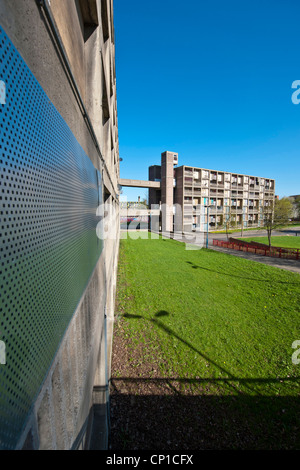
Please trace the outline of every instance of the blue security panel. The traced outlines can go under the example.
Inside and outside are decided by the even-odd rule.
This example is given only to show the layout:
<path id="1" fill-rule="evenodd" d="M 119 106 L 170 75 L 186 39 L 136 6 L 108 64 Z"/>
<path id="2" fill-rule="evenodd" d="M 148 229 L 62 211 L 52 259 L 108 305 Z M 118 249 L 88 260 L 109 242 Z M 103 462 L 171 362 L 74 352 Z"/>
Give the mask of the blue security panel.
<path id="1" fill-rule="evenodd" d="M 16 446 L 33 403 L 42 385 L 57 350 L 102 252 L 102 241 L 97 237 L 96 230 L 99 219 L 96 215 L 98 205 L 101 200 L 102 182 L 101 177 L 65 122 L 55 108 L 4 31 L 0 27 L 0 86 L 1 90 L 0 117 L 0 200 L 1 204 L 0 221 L 1 226 L 0 235 L 1 264 L 0 271 L 0 338 L 3 357 L 0 366 L 0 449 L 11 449 Z"/>

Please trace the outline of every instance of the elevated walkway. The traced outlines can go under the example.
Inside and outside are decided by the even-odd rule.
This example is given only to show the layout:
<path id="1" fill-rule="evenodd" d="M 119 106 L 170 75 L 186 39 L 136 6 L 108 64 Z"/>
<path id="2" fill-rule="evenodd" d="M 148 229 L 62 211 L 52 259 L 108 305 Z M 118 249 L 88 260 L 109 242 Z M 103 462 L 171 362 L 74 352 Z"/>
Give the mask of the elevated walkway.
<path id="1" fill-rule="evenodd" d="M 152 188 L 159 189 L 161 188 L 161 184 L 160 182 L 152 181 L 139 180 L 127 179 L 120 179 L 119 182 L 120 186 L 127 187 L 146 188 Z"/>

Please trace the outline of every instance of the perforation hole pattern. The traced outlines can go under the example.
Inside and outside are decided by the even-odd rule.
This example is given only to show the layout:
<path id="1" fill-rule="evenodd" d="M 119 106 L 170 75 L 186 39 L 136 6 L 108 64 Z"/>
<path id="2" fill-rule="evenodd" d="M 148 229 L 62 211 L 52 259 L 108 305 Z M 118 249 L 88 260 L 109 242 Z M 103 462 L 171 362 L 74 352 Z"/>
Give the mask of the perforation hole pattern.
<path id="1" fill-rule="evenodd" d="M 1 256 L 0 279 L 0 340 L 5 343 L 6 365 L 0 365 L 0 449 L 13 449 L 22 432 L 27 416 L 44 380 L 68 325 L 91 276 L 102 250 L 102 243 L 96 235 L 97 218 L 96 212 L 99 202 L 99 177 L 92 163 L 3 30 L 0 27 L 0 80 L 5 83 L 6 104 L 0 104 L 0 246 Z"/>

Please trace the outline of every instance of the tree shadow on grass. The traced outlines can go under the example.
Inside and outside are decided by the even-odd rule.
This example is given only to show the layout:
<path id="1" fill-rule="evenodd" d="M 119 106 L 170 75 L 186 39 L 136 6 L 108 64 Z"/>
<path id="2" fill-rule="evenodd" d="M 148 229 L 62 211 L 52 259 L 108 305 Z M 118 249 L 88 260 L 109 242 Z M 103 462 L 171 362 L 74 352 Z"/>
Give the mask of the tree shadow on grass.
<path id="1" fill-rule="evenodd" d="M 242 276 L 230 273 L 227 273 L 223 271 L 214 270 L 203 266 L 197 265 L 196 264 L 189 261 L 186 261 L 187 264 L 191 265 L 192 269 L 200 269 L 208 271 L 214 273 L 226 276 L 233 277 L 241 279 L 259 282 L 269 283 L 276 284 L 281 284 L 296 285 L 300 286 L 300 282 L 279 281 L 275 281 L 272 279 L 268 279 L 254 278 Z"/>
<path id="2" fill-rule="evenodd" d="M 243 395 L 245 393 L 239 389 L 239 385 L 242 384 L 244 389 L 248 390 L 252 394 L 260 395 L 259 390 L 254 390 L 252 386 L 256 384 L 277 384 L 280 382 L 299 382 L 300 377 L 277 377 L 273 379 L 271 378 L 240 378 L 233 374 L 222 365 L 219 364 L 203 352 L 198 349 L 191 343 L 177 334 L 174 330 L 163 323 L 159 318 L 168 316 L 171 314 L 164 310 L 156 312 L 153 318 L 148 319 L 140 315 L 123 314 L 125 318 L 134 319 L 143 319 L 150 322 L 165 332 L 167 335 L 175 338 L 186 346 L 192 351 L 198 355 L 217 370 L 222 373 L 222 379 L 219 381 L 226 383 L 232 390 L 235 393 Z M 194 383 L 201 383 L 198 381 L 194 381 Z M 206 379 L 202 380 L 206 382 Z"/>
<path id="3" fill-rule="evenodd" d="M 160 319 L 171 315 L 165 310 L 159 310 L 150 320 L 140 315 L 124 314 L 127 319 L 143 319 L 154 324 L 168 335 L 174 337 L 221 372 L 221 377 L 194 378 L 178 377 L 111 377 L 111 420 L 110 449 L 135 450 L 220 450 L 224 449 L 259 450 L 280 450 L 287 449 L 294 450 L 300 448 L 299 432 L 300 402 L 298 397 L 290 396 L 266 396 L 253 389 L 257 386 L 272 384 L 276 385 L 280 382 L 299 383 L 299 377 L 249 378 L 238 377 L 219 364 L 163 323 Z M 241 386 L 245 392 L 241 392 Z"/>
<path id="4" fill-rule="evenodd" d="M 138 315 L 124 314 L 127 319 L 143 319 L 152 323 L 170 336 L 174 337 L 221 372 L 222 376 L 217 378 L 155 377 L 111 377 L 111 427 L 110 448 L 128 450 L 182 450 L 261 449 L 276 450 L 300 448 L 299 434 L 300 402 L 298 397 L 290 396 L 265 396 L 252 388 L 258 386 L 281 382 L 299 382 L 299 377 L 253 378 L 242 378 L 236 376 L 198 349 L 187 340 L 181 337 L 171 328 L 166 325 L 159 319 L 170 316 L 170 312 L 161 309 L 150 319 Z M 240 390 L 241 384 L 244 392 Z"/>
<path id="5" fill-rule="evenodd" d="M 123 313 L 123 317 L 125 318 L 132 319 L 137 319 L 144 318 L 140 315 L 138 315 L 125 313 L 124 315 Z"/>
<path id="6" fill-rule="evenodd" d="M 145 318 L 141 315 L 139 315 L 126 313 L 123 316 L 126 318 L 130 319 L 134 319 Z M 169 312 L 165 311 L 160 311 L 155 314 L 155 317 L 161 317 L 170 315 Z"/>

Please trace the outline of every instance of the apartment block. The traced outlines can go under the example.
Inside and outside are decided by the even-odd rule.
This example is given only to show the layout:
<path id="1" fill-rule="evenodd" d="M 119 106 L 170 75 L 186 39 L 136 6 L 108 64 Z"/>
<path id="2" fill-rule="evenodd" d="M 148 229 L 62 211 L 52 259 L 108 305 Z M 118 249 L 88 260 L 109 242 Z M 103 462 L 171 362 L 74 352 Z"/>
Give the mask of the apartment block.
<path id="1" fill-rule="evenodd" d="M 160 203 L 162 208 L 166 205 L 172 208 L 173 220 L 170 215 L 165 225 L 162 229 L 190 231 L 197 230 L 215 230 L 222 229 L 226 221 L 230 220 L 232 226 L 248 228 L 261 226 L 263 219 L 263 210 L 272 207 L 275 199 L 275 180 L 270 178 L 223 171 L 185 165 L 178 167 L 178 154 L 173 152 L 163 152 L 160 167 L 156 165 L 149 168 L 149 180 L 153 180 L 155 173 L 155 181 L 161 181 L 161 189 L 149 189 L 149 205 Z"/>

